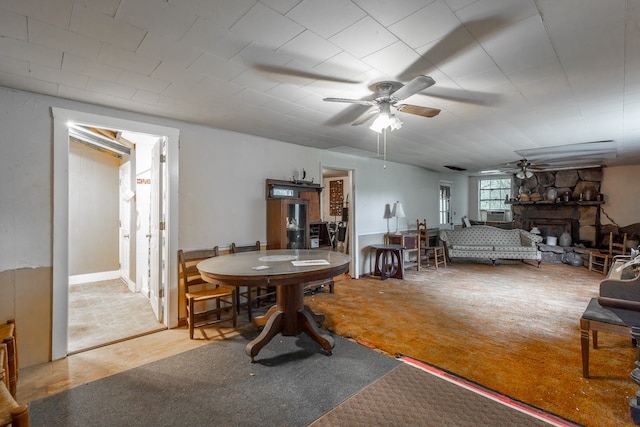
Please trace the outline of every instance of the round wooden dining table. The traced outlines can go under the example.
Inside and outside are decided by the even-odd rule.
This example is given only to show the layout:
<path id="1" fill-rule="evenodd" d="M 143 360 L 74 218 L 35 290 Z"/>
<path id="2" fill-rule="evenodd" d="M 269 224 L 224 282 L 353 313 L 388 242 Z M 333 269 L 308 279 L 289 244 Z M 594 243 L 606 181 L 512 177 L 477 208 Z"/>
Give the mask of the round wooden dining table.
<path id="1" fill-rule="evenodd" d="M 304 332 L 318 343 L 330 356 L 335 343 L 331 336 L 323 334 L 318 327 L 325 319 L 324 315 L 314 313 L 303 301 L 305 285 L 312 282 L 331 281 L 334 277 L 347 272 L 349 268 L 350 257 L 342 253 L 324 250 L 263 250 L 259 251 L 232 254 L 211 258 L 200 262 L 197 266 L 203 279 L 210 283 L 238 287 L 272 286 L 276 288 L 276 304 L 270 308 L 264 316 L 257 317 L 252 321 L 256 327 L 265 326 L 260 334 L 246 346 L 246 352 L 252 362 L 261 349 L 275 336 L 279 333 L 285 336 L 295 336 Z"/>

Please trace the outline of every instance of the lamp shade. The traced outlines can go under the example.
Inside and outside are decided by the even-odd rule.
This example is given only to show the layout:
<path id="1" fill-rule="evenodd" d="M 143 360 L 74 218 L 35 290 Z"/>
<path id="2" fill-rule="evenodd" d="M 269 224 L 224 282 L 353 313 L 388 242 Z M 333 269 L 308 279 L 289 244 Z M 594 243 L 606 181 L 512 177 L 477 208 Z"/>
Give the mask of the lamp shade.
<path id="1" fill-rule="evenodd" d="M 406 216 L 401 203 L 398 200 L 394 205 L 392 213 L 392 216 L 398 218 L 402 218 L 406 217 Z"/>
<path id="2" fill-rule="evenodd" d="M 385 219 L 389 219 L 393 217 L 390 206 L 391 205 L 387 203 L 386 205 L 385 203 L 385 208 L 383 218 Z"/>

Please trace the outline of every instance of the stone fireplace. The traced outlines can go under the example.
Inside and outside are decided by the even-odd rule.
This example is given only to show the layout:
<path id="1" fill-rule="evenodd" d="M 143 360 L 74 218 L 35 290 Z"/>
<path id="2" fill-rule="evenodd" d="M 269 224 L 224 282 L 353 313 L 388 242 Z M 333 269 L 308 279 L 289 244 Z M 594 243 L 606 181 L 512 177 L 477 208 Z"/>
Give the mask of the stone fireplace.
<path id="1" fill-rule="evenodd" d="M 603 202 L 595 196 L 599 193 L 602 176 L 602 168 L 590 168 L 586 169 L 536 172 L 531 178 L 520 180 L 516 178 L 514 182 L 518 191 L 518 197 L 512 199 L 508 202 L 513 205 L 513 218 L 515 227 L 530 230 L 535 226 L 540 230 L 542 237 L 553 236 L 559 237 L 565 231 L 570 233 L 573 243 L 581 243 L 588 247 L 597 247 L 600 225 L 600 206 Z M 527 194 L 530 200 L 521 200 L 520 194 Z"/>

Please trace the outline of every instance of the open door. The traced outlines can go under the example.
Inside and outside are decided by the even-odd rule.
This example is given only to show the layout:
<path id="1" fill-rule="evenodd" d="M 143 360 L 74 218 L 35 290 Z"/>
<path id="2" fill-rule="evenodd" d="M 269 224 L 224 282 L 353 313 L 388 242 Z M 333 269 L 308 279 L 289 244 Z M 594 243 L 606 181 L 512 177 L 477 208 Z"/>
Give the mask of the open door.
<path id="1" fill-rule="evenodd" d="M 120 276 L 132 292 L 136 292 L 138 290 L 131 271 L 131 255 L 135 253 L 135 232 L 132 239 L 132 231 L 135 230 L 134 218 L 135 206 L 135 194 L 133 190 L 133 178 L 136 174 L 132 171 L 133 163 L 129 157 L 119 168 L 119 191 L 120 195 L 119 202 L 119 252 Z"/>
<path id="2" fill-rule="evenodd" d="M 149 264 L 150 262 L 149 275 L 149 299 L 153 310 L 159 322 L 163 322 L 163 304 L 164 288 L 163 277 L 165 245 L 164 232 L 165 225 L 164 216 L 164 177 L 165 177 L 163 165 L 164 153 L 166 144 L 163 137 L 154 146 L 152 150 L 151 177 L 150 223 L 149 227 L 150 233 Z"/>

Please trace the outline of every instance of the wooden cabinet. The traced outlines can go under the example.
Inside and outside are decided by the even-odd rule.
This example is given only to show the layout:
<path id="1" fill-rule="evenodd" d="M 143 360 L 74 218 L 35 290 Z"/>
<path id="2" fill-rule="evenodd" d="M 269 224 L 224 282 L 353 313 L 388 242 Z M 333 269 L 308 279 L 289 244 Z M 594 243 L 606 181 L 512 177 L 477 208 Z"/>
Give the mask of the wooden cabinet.
<path id="1" fill-rule="evenodd" d="M 271 198 L 267 200 L 267 249 L 308 249 L 310 240 L 309 237 L 310 232 L 309 221 L 309 200 L 301 198 Z"/>
<path id="2" fill-rule="evenodd" d="M 409 232 L 410 233 L 396 234 L 385 234 L 385 242 L 388 244 L 398 244 L 404 246 L 404 268 L 411 267 L 415 267 L 419 272 L 420 268 L 420 240 L 417 232 L 413 233 Z"/>

